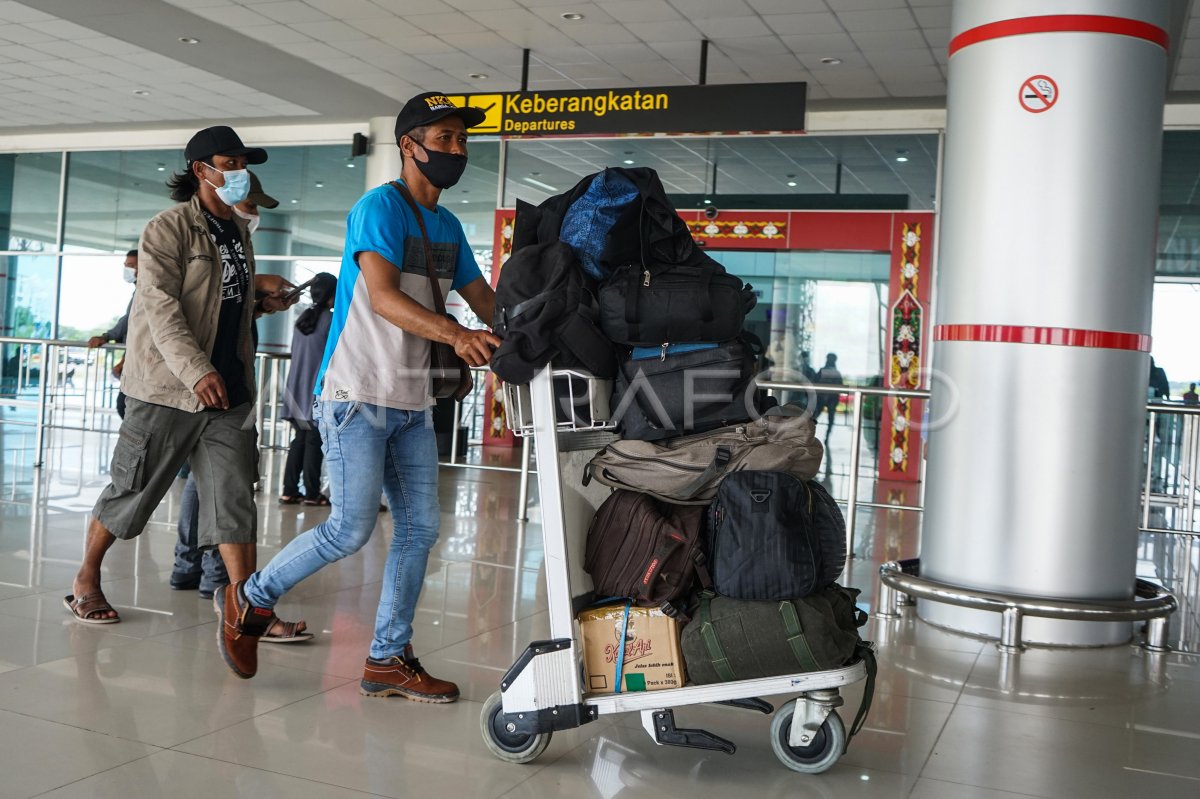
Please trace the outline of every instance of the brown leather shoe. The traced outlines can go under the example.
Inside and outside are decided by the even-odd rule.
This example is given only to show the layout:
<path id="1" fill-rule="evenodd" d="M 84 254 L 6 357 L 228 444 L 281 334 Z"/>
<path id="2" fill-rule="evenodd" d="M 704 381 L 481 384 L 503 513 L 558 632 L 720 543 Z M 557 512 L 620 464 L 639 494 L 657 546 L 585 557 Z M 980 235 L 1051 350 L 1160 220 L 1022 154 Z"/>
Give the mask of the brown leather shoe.
<path id="1" fill-rule="evenodd" d="M 403 657 L 395 656 L 382 661 L 367 657 L 364 668 L 364 676 L 360 684 L 360 693 L 365 696 L 385 697 L 398 696 L 423 703 L 453 703 L 459 696 L 459 689 L 454 683 L 433 677 L 426 672 L 415 657 L 410 643 L 405 647 Z"/>
<path id="2" fill-rule="evenodd" d="M 220 653 L 227 666 L 239 677 L 247 680 L 257 673 L 257 647 L 260 637 L 270 628 L 276 617 L 272 609 L 253 607 L 245 596 L 243 589 L 245 580 L 218 588 L 213 597 L 214 606 L 219 622 L 217 637 Z"/>

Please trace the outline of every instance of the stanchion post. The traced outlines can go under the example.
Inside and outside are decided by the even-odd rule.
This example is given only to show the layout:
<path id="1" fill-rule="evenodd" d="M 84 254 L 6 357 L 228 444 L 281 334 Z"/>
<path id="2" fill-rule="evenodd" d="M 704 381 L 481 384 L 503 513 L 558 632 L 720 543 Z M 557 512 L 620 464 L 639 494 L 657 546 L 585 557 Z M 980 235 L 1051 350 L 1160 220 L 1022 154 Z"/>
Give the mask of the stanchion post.
<path id="1" fill-rule="evenodd" d="M 847 558 L 855 558 L 855 541 L 858 477 L 860 459 L 861 419 L 861 405 L 862 395 L 856 390 L 851 392 L 851 424 L 852 436 L 849 469 L 849 483 L 847 497 Z"/>

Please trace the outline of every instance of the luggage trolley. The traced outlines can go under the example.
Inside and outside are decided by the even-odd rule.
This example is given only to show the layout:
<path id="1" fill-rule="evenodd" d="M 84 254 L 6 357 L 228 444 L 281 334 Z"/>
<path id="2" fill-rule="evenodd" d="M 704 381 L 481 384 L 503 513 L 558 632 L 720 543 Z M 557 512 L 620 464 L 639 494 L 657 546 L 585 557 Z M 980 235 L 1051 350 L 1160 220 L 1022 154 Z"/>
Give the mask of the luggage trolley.
<path id="1" fill-rule="evenodd" d="M 542 515 L 550 639 L 532 642 L 502 678 L 500 688 L 483 705 L 480 730 L 486 746 L 499 759 L 514 763 L 530 763 L 545 751 L 555 730 L 574 728 L 611 713 L 639 712 L 644 729 L 657 744 L 735 752 L 735 744 L 708 731 L 676 727 L 673 708 L 706 703 L 723 704 L 775 714 L 770 729 L 771 747 L 784 766 L 801 773 L 821 773 L 832 767 L 843 754 L 847 739 L 845 727 L 836 709 L 844 703 L 838 688 L 866 678 L 867 667 L 861 658 L 840 669 L 644 692 L 593 694 L 584 689 L 582 645 L 576 632 L 570 557 L 582 560 L 582 553 L 572 550 L 570 534 L 575 533 L 577 546 L 590 519 L 570 518 L 564 500 L 562 473 L 565 453 L 586 448 L 599 449 L 596 432 L 611 429 L 606 382 L 580 372 L 542 368 L 527 386 L 505 386 L 506 415 L 516 436 L 534 436 Z M 798 696 L 776 710 L 759 696 L 797 692 Z M 564 400 L 570 403 L 570 412 L 559 413 L 556 402 L 566 408 Z"/>

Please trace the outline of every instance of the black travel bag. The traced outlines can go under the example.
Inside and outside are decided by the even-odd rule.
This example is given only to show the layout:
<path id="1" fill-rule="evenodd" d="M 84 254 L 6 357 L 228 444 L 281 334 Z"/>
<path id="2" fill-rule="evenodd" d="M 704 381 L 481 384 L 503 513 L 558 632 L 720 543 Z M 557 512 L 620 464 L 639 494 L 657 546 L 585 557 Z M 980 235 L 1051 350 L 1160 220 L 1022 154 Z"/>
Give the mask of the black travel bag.
<path id="1" fill-rule="evenodd" d="M 670 266 L 659 269 L 651 265 L 633 264 L 622 266 L 601 285 L 599 296 L 599 322 L 604 333 L 614 342 L 634 346 L 656 346 L 665 343 L 730 341 L 741 332 L 746 315 L 757 302 L 752 286 L 729 274 L 715 261 L 694 266 Z"/>
<path id="2" fill-rule="evenodd" d="M 589 528 L 585 545 L 584 568 L 592 578 L 596 596 L 631 598 L 640 605 L 661 607 L 672 616 L 676 612 L 670 603 L 684 600 L 693 589 L 697 576 L 704 587 L 709 584 L 700 543 L 704 508 L 669 504 L 640 493 L 617 490 L 598 509 Z"/>
<path id="3" fill-rule="evenodd" d="M 745 335 L 722 343 L 669 344 L 656 347 L 635 348 L 620 364 L 611 404 L 621 438 L 652 441 L 711 430 L 756 418 L 775 402 L 756 389 L 754 381 L 758 347 L 752 336 Z"/>
<path id="4" fill-rule="evenodd" d="M 706 544 L 714 590 L 724 597 L 747 600 L 782 600 L 806 597 L 831 585 L 844 569 L 846 557 L 845 525 L 837 504 L 817 482 L 805 481 L 784 471 L 739 471 L 728 475 L 721 483 L 707 514 Z"/>

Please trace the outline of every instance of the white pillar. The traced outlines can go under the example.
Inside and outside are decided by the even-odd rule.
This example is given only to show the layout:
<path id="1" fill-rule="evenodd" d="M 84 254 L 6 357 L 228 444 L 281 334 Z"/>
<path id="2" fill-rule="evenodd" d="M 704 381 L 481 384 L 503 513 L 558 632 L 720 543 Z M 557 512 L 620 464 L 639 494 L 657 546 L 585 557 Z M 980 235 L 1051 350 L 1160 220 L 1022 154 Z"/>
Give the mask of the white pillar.
<path id="1" fill-rule="evenodd" d="M 369 124 L 369 136 L 370 142 L 366 162 L 364 189 L 368 190 L 398 178 L 401 172 L 402 159 L 394 134 L 396 116 L 373 117 Z"/>
<path id="2" fill-rule="evenodd" d="M 1167 56 L 1165 47 L 1168 3 L 1139 0 L 1072 0 L 1054 3 L 1051 16 L 1044 0 L 956 0 L 953 13 L 938 283 L 937 367 L 956 392 L 934 389 L 921 555 L 923 576 L 963 586 L 1034 596 L 1089 599 L 1131 598 L 1134 590 L 1141 454 L 1146 394 Z M 1131 625 L 1052 621 L 1029 617 L 1025 622 L 1025 641 L 1073 645 L 1115 644 L 1130 638 Z M 960 630 L 998 636 L 1000 615 L 921 601 L 918 612 L 928 621 Z"/>

